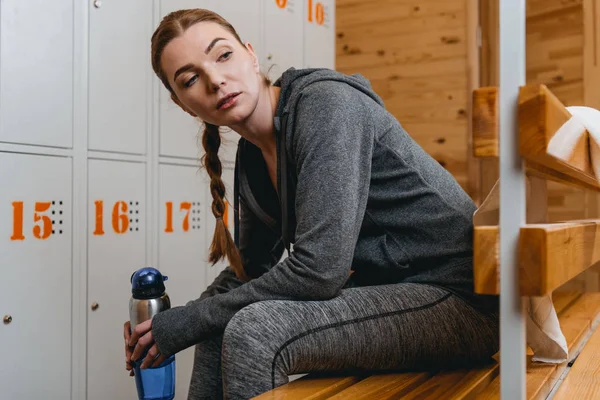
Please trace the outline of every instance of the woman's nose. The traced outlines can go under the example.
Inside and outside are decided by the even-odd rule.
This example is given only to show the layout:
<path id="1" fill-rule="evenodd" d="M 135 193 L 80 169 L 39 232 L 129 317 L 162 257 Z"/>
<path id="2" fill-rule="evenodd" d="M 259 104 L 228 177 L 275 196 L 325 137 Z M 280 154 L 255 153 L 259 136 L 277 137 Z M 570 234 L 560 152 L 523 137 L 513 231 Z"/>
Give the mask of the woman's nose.
<path id="1" fill-rule="evenodd" d="M 218 73 L 218 71 L 209 71 L 211 72 L 207 72 L 208 78 L 207 80 L 208 90 L 212 92 L 215 92 L 219 90 L 220 86 L 224 85 L 224 79 L 221 74 Z"/>

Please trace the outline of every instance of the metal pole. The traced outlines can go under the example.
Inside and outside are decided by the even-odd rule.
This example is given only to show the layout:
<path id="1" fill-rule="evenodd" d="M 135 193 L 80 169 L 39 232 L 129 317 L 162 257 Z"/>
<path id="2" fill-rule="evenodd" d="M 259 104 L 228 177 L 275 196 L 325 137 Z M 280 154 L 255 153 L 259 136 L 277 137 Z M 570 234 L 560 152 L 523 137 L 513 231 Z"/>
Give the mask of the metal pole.
<path id="1" fill-rule="evenodd" d="M 525 19 L 526 9 L 525 0 L 499 0 L 499 115 L 500 133 L 499 137 L 500 163 L 500 322 L 500 375 L 501 387 L 500 391 L 502 400 L 525 400 L 526 390 L 526 329 L 522 299 L 519 292 L 518 243 L 520 227 L 525 223 L 526 205 L 526 193 L 524 167 L 518 148 L 518 98 L 520 86 L 525 85 Z"/>

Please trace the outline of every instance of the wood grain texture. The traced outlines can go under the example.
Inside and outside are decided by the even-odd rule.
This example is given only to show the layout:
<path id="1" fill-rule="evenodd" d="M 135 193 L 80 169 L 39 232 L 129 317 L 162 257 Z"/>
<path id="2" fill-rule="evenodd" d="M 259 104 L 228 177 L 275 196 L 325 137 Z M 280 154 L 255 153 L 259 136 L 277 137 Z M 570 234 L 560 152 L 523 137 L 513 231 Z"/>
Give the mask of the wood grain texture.
<path id="1" fill-rule="evenodd" d="M 329 398 L 331 400 L 341 400 L 345 399 L 364 400 L 373 400 L 396 399 L 404 396 L 429 378 L 431 374 L 423 373 L 402 373 L 398 374 L 393 374 L 373 375 L 353 385 L 336 395 Z"/>
<path id="2" fill-rule="evenodd" d="M 599 295 L 590 293 L 578 296 L 574 301 L 568 302 L 565 309 L 559 309 L 555 299 L 555 307 L 558 313 L 559 321 L 569 349 L 570 359 L 574 358 L 580 350 L 586 336 L 592 328 L 592 321 L 596 321 L 600 313 L 600 300 Z M 568 365 L 568 361 L 558 365 L 531 362 L 531 356 L 528 356 L 527 367 L 527 375 L 526 400 L 545 400 Z M 501 377 L 497 376 L 475 399 L 479 400 L 495 400 L 499 399 Z M 599 305 L 595 307 L 589 307 L 595 303 Z M 565 397 L 570 399 L 575 397 Z M 568 296 L 565 300 L 569 300 Z"/>
<path id="3" fill-rule="evenodd" d="M 596 330 L 593 334 L 559 388 L 554 398 L 555 400 L 588 399 L 592 399 L 600 397 L 600 330 Z"/>
<path id="4" fill-rule="evenodd" d="M 336 5 L 336 70 L 347 74 L 360 73 L 371 81 L 373 88 L 382 98 L 387 108 L 421 147 L 451 173 L 458 182 L 474 198 L 473 182 L 468 180 L 470 175 L 476 179 L 477 173 L 471 166 L 478 161 L 469 157 L 470 89 L 477 86 L 479 82 L 469 82 L 477 76 L 476 48 L 473 9 L 467 0 L 383 0 L 376 2 L 349 0 L 337 0 Z"/>
<path id="5" fill-rule="evenodd" d="M 531 224 L 521 228 L 519 242 L 519 253 L 520 291 L 522 295 L 531 296 L 539 296 L 549 293 L 577 276 L 600 261 L 600 220 L 582 220 L 564 223 Z M 498 254 L 499 232 L 497 226 L 476 226 L 474 232 L 474 281 L 476 293 L 485 294 L 499 294 L 499 261 Z"/>
<path id="6" fill-rule="evenodd" d="M 499 143 L 498 139 L 499 135 L 498 126 L 498 87 L 482 87 L 473 90 L 473 110 L 472 114 L 473 126 L 472 134 L 473 150 L 474 157 L 499 157 Z"/>
<path id="7" fill-rule="evenodd" d="M 316 400 L 327 399 L 357 382 L 362 378 L 356 376 L 338 377 L 311 377 L 309 378 L 305 376 L 299 379 L 253 398 L 257 400 L 293 400 L 297 399 Z"/>

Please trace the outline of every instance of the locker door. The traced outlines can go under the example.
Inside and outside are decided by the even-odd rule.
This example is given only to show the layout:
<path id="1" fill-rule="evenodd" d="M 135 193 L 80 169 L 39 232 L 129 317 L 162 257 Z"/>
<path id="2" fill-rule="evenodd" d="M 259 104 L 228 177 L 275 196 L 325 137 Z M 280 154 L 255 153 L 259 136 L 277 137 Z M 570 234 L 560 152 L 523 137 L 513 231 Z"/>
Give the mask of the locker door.
<path id="1" fill-rule="evenodd" d="M 304 44 L 305 66 L 308 68 L 314 68 L 321 67 L 335 69 L 335 0 L 306 0 L 305 8 L 304 29 Z"/>
<path id="2" fill-rule="evenodd" d="M 181 157 L 196 159 L 200 157 L 203 152 L 200 139 L 203 131 L 203 126 L 200 121 L 192 117 L 184 111 L 171 100 L 169 91 L 167 90 L 160 81 L 159 88 L 159 111 L 160 115 L 159 136 L 160 155 L 166 156 Z M 160 20 L 169 13 L 176 10 L 194 8 L 204 8 L 212 10 L 216 10 L 217 0 L 161 0 L 160 7 Z"/>
<path id="3" fill-rule="evenodd" d="M 290 67 L 302 68 L 303 64 L 303 8 L 304 0 L 263 0 L 264 8 L 264 36 L 265 58 L 263 61 L 262 66 L 265 71 L 269 71 L 268 76 L 274 81 L 286 70 Z"/>
<path id="4" fill-rule="evenodd" d="M 6 0 L 0 2 L 0 141 L 27 144 L 68 148 L 72 147 L 73 93 L 73 34 L 74 30 L 73 9 L 73 0 L 57 0 L 53 1 L 39 0 Z"/>
<path id="5" fill-rule="evenodd" d="M 162 273 L 168 276 L 166 285 L 172 306 L 184 305 L 189 301 L 197 299 L 206 287 L 205 273 L 209 244 L 206 240 L 204 211 L 206 207 L 205 194 L 209 189 L 208 181 L 197 167 L 166 165 L 160 165 L 160 185 L 159 205 L 160 209 L 159 230 L 159 267 Z M 194 356 L 194 346 L 176 354 L 176 399 L 187 399 Z"/>
<path id="6" fill-rule="evenodd" d="M 0 293 L 0 317 L 5 321 L 0 327 L 0 341 L 2 349 L 0 360 L 0 376 L 3 383 L 0 397 L 4 399 L 32 399 L 36 398 L 69 399 L 71 395 L 72 257 L 71 239 L 72 201 L 71 181 L 72 165 L 70 158 L 4 153 L 0 152 L 0 208 L 0 233 L 2 261 L 2 289 Z"/>
<path id="7" fill-rule="evenodd" d="M 123 333 L 123 323 L 129 319 L 128 304 L 131 293 L 130 277 L 134 271 L 146 265 L 145 249 L 146 221 L 145 165 L 141 163 L 97 160 L 89 160 L 88 213 L 88 400 L 101 399 L 130 399 L 137 398 L 134 379 L 130 377 L 125 369 L 125 360 Z"/>
<path id="8" fill-rule="evenodd" d="M 99 7 L 90 7 L 89 68 L 89 148 L 95 150 L 141 154 L 146 152 L 146 133 L 149 129 L 148 111 L 151 81 L 148 75 L 153 74 L 149 55 L 152 17 L 152 2 L 147 0 L 132 0 L 128 1 L 102 1 Z"/>

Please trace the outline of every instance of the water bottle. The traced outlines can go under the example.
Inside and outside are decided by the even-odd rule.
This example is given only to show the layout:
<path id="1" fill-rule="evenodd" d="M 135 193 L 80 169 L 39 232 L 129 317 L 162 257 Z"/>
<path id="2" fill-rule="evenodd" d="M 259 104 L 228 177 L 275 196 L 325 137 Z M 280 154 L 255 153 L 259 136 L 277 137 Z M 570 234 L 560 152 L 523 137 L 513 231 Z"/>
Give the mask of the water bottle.
<path id="1" fill-rule="evenodd" d="M 170 308 L 170 300 L 165 290 L 164 282 L 169 278 L 163 275 L 155 268 L 147 267 L 134 272 L 131 277 L 132 293 L 129 304 L 129 313 L 132 332 L 136 325 L 150 319 L 158 313 Z M 139 369 L 144 359 L 145 354 L 134 362 L 135 381 L 139 400 L 172 400 L 175 395 L 175 355 L 171 356 L 158 366 Z"/>

